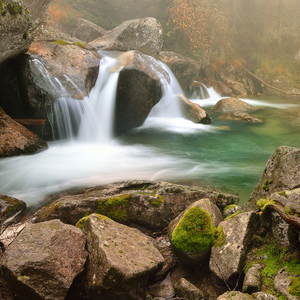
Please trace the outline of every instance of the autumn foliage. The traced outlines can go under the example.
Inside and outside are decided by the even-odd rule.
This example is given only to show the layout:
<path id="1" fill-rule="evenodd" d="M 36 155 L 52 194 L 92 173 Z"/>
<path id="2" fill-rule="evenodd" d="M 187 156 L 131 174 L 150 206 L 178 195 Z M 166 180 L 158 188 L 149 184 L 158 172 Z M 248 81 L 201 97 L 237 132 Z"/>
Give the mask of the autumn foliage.
<path id="1" fill-rule="evenodd" d="M 184 33 L 188 37 L 191 49 L 193 50 L 204 49 L 211 47 L 213 40 L 219 36 L 224 35 L 224 29 L 226 20 L 213 4 L 211 0 L 174 0 L 173 5 L 170 9 L 170 17 L 168 25 L 174 24 L 174 29 L 168 33 L 170 34 L 174 31 L 178 30 Z"/>

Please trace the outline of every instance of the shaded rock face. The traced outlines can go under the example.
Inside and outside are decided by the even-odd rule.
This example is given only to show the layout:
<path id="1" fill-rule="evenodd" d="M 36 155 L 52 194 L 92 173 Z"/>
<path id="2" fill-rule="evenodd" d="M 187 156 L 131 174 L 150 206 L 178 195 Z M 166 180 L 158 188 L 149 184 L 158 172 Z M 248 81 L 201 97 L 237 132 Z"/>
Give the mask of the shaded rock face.
<path id="1" fill-rule="evenodd" d="M 13 120 L 0 108 L 0 157 L 13 156 L 23 154 L 29 154 L 46 149 L 47 147 L 47 143 L 36 135 L 18 123 Z"/>
<path id="2" fill-rule="evenodd" d="M 84 278 L 86 289 L 100 293 L 104 290 L 120 295 L 136 288 L 141 289 L 146 286 L 149 276 L 159 271 L 162 267 L 164 259 L 160 253 L 151 242 L 149 238 L 136 229 L 117 223 L 103 216 L 92 214 L 87 220 L 82 229 L 87 238 L 87 248 L 90 253 Z"/>
<path id="3" fill-rule="evenodd" d="M 0 216 L 1 214 L 0 221 L 0 225 L 7 219 L 11 217 L 17 213 L 23 211 L 26 207 L 26 203 L 16 198 L 11 197 L 4 195 L 0 195 Z"/>
<path id="4" fill-rule="evenodd" d="M 83 271 L 84 266 L 87 256 L 85 249 L 86 240 L 81 230 L 72 226 L 64 224 L 58 220 L 53 220 L 46 223 L 29 225 L 25 228 L 20 233 L 8 247 L 3 255 L 3 264 L 2 268 L 3 272 L 0 276 L 5 285 L 12 291 L 17 294 L 19 299 L 48 299 L 46 300 L 54 299 L 63 300 L 67 294 L 68 290 L 76 276 Z"/>
<path id="5" fill-rule="evenodd" d="M 277 148 L 273 154 L 268 161 L 262 176 L 259 182 L 250 196 L 249 200 L 243 205 L 242 209 L 245 211 L 258 211 L 258 206 L 256 206 L 256 202 L 261 198 L 265 199 L 275 192 L 280 192 L 285 190 L 290 191 L 299 187 L 300 185 L 300 149 L 286 146 L 282 146 Z"/>
<path id="6" fill-rule="evenodd" d="M 95 40 L 90 43 L 91 46 L 98 50 L 113 50 L 122 51 L 137 50 L 146 54 L 156 57 L 161 49 L 163 42 L 163 33 L 161 25 L 155 18 L 143 18 L 141 19 L 137 19 L 126 21 L 110 31 L 105 35 Z"/>
<path id="7" fill-rule="evenodd" d="M 120 64 L 124 66 L 119 75 L 117 90 L 115 113 L 115 132 L 118 134 L 133 128 L 141 126 L 145 121 L 153 106 L 158 103 L 161 98 L 163 93 L 160 75 L 168 82 L 170 80 L 167 72 L 151 57 L 137 51 L 131 51 L 125 53 L 119 57 Z"/>
<path id="8" fill-rule="evenodd" d="M 33 30 L 33 26 L 30 12 L 25 8 L 21 2 L 15 2 L 10 0 L 6 1 L 0 9 L 1 18 L 0 19 L 0 64 L 7 59 L 27 51 L 29 48 L 33 39 L 31 32 Z"/>
<path id="9" fill-rule="evenodd" d="M 89 42 L 90 42 L 106 34 L 107 32 L 106 30 L 87 20 L 78 17 L 75 32 L 77 38 L 84 41 Z"/>
<path id="10" fill-rule="evenodd" d="M 78 220 L 85 216 L 86 212 L 92 213 L 97 212 L 108 217 L 124 224 L 135 223 L 155 231 L 162 230 L 168 226 L 170 221 L 174 218 L 174 214 L 181 212 L 198 199 L 209 198 L 211 202 L 215 204 L 221 208 L 229 204 L 238 203 L 239 197 L 214 190 L 203 188 L 192 188 L 165 182 L 143 181 L 135 181 L 131 180 L 87 189 L 81 191 L 77 194 L 63 197 L 54 201 L 38 212 L 37 222 L 54 219 L 61 219 L 64 223 L 77 224 Z"/>
<path id="11" fill-rule="evenodd" d="M 226 242 L 220 247 L 212 247 L 211 255 L 209 264 L 211 271 L 215 273 L 220 280 L 225 280 L 229 285 L 234 287 L 244 267 L 246 256 L 250 248 L 252 237 L 259 223 L 259 218 L 255 213 L 250 212 L 239 214 L 232 218 L 222 222 L 218 225 L 223 227 L 223 230 L 226 236 Z"/>
<path id="12" fill-rule="evenodd" d="M 257 108 L 239 99 L 235 98 L 226 98 L 218 101 L 213 108 L 214 111 L 218 113 L 223 114 L 234 111 L 245 112 L 252 112 L 257 110 Z"/>
<path id="13" fill-rule="evenodd" d="M 195 123 L 202 123 L 207 124 L 211 123 L 211 119 L 205 110 L 200 107 L 199 105 L 188 100 L 186 97 L 182 95 L 178 95 L 178 97 L 182 113 L 185 118 Z"/>
<path id="14" fill-rule="evenodd" d="M 173 52 L 167 51 L 161 51 L 159 54 L 159 59 L 163 61 L 170 69 L 176 78 L 180 85 L 184 92 L 196 79 L 200 69 L 201 69 L 201 63 Z"/>
<path id="15" fill-rule="evenodd" d="M 30 12 L 34 25 L 34 27 L 44 24 L 47 22 L 49 16 L 48 7 L 51 0 L 21 0 L 25 5 Z"/>

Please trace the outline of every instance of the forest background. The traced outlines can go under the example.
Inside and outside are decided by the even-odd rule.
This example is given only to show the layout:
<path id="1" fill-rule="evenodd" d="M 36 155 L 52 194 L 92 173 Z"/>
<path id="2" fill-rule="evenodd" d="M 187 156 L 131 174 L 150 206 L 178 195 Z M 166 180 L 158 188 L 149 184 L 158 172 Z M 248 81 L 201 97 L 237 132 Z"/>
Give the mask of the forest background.
<path id="1" fill-rule="evenodd" d="M 209 57 L 211 65 L 217 68 L 229 61 L 236 66 L 246 66 L 251 70 L 261 69 L 271 77 L 281 76 L 291 81 L 296 87 L 300 89 L 300 60 L 295 59 L 296 55 L 300 55 L 300 24 L 299 20 L 300 10 L 300 0 L 166 0 L 57 0 L 53 0 L 49 5 L 50 23 L 63 31 L 73 35 L 76 25 L 77 18 L 84 18 L 107 30 L 111 29 L 128 20 L 146 17 L 155 17 L 161 24 L 164 31 L 164 50 L 172 51 L 196 59 L 203 57 Z"/>

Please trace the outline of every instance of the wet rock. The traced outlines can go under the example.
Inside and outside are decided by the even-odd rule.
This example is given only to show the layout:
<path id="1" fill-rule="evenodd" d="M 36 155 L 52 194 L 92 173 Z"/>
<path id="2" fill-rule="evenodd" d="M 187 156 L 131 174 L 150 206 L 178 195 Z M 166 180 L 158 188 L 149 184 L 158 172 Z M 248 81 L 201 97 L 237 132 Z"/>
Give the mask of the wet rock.
<path id="1" fill-rule="evenodd" d="M 223 114 L 234 111 L 245 112 L 252 112 L 257 110 L 257 108 L 239 99 L 235 98 L 226 98 L 218 101 L 213 108 L 214 112 L 216 112 L 222 114 Z"/>
<path id="2" fill-rule="evenodd" d="M 261 198 L 265 199 L 271 196 L 274 192 L 290 191 L 299 187 L 300 186 L 300 182 L 299 178 L 300 174 L 300 149 L 286 146 L 282 146 L 277 148 L 273 154 L 268 161 L 262 176 L 251 195 L 248 201 L 243 205 L 242 209 L 245 211 L 258 211 L 258 206 L 256 206 L 256 202 Z"/>
<path id="3" fill-rule="evenodd" d="M 12 119 L 0 108 L 0 157 L 15 156 L 15 155 L 28 154 L 47 149 L 47 143 L 36 135 Z"/>
<path id="4" fill-rule="evenodd" d="M 229 285 L 234 287 L 244 267 L 246 256 L 250 248 L 252 237 L 259 222 L 258 217 L 255 213 L 249 212 L 239 214 L 227 220 L 220 223 L 226 236 L 226 242 L 220 247 L 213 247 L 211 253 L 209 265 L 212 272 L 220 279 L 226 281 Z M 239 230 L 235 229 L 239 228 Z"/>
<path id="5" fill-rule="evenodd" d="M 98 50 L 113 50 L 122 51 L 137 50 L 146 54 L 156 57 L 161 49 L 163 42 L 163 33 L 161 25 L 155 18 L 147 18 L 137 19 L 126 21 L 121 24 L 107 33 L 103 36 L 95 40 L 90 43 L 91 46 Z"/>
<path id="6" fill-rule="evenodd" d="M 0 195 L 0 226 L 6 220 L 12 217 L 16 214 L 21 212 L 26 209 L 26 204 L 25 202 L 13 197 L 11 197 L 4 195 Z"/>
<path id="7" fill-rule="evenodd" d="M 194 99 L 198 98 L 201 99 L 205 99 L 210 97 L 208 91 L 206 87 L 202 82 L 195 81 L 184 91 L 184 95 L 189 99 Z"/>
<path id="8" fill-rule="evenodd" d="M 87 238 L 87 249 L 89 253 L 89 258 L 86 268 L 86 273 L 84 277 L 84 284 L 88 293 L 93 294 L 93 292 L 100 293 L 104 291 L 104 295 L 111 294 L 113 299 L 113 294 L 117 293 L 119 297 L 122 293 L 126 294 L 130 291 L 137 289 L 141 289 L 146 286 L 149 277 L 159 271 L 162 267 L 164 259 L 160 253 L 146 236 L 136 229 L 119 224 L 104 216 L 93 214 L 83 219 L 80 226 Z"/>
<path id="9" fill-rule="evenodd" d="M 48 7 L 51 0 L 21 0 L 29 11 L 32 17 L 33 23 L 35 28 L 47 22 L 49 17 Z"/>
<path id="10" fill-rule="evenodd" d="M 129 180 L 122 182 L 94 187 L 79 191 L 77 194 L 64 196 L 50 203 L 37 213 L 37 222 L 53 219 L 59 219 L 63 222 L 75 225 L 86 213 L 91 213 L 98 212 L 124 224 L 135 223 L 155 231 L 160 231 L 167 227 L 176 214 L 181 212 L 194 202 L 203 198 L 209 198 L 211 202 L 215 204 L 221 208 L 229 204 L 237 203 L 239 199 L 237 196 L 210 189 L 195 187 L 190 187 L 158 181 Z"/>
<path id="11" fill-rule="evenodd" d="M 188 300 L 199 300 L 204 298 L 203 292 L 187 280 L 183 278 L 181 278 L 174 286 L 177 296 Z"/>
<path id="12" fill-rule="evenodd" d="M 101 27 L 85 19 L 79 18 L 78 17 L 75 32 L 77 38 L 84 41 L 89 42 L 90 42 L 100 37 L 101 37 L 107 33 L 107 31 Z"/>
<path id="13" fill-rule="evenodd" d="M 58 220 L 52 220 L 52 221 L 36 224 L 29 225 L 22 230 L 16 238 L 7 248 L 3 255 L 3 273 L 0 274 L 1 280 L 9 289 L 21 299 L 48 299 L 59 299 L 63 300 L 65 298 L 74 278 L 83 271 L 84 266 L 87 256 L 85 249 L 86 238 L 78 228 L 64 224 Z"/>
<path id="14" fill-rule="evenodd" d="M 261 291 L 262 281 L 262 277 L 260 271 L 262 267 L 258 264 L 254 264 L 247 272 L 244 279 L 243 283 L 242 292 L 244 293 L 253 294 L 253 293 Z"/>
<path id="15" fill-rule="evenodd" d="M 178 97 L 182 113 L 185 118 L 195 123 L 202 123 L 207 124 L 211 123 L 211 119 L 205 110 L 200 107 L 199 105 L 188 100 L 185 96 L 181 95 L 178 95 Z"/>
<path id="16" fill-rule="evenodd" d="M 28 52 L 31 57 L 39 59 L 42 63 L 49 77 L 56 77 L 64 87 L 65 90 L 61 90 L 60 86 L 53 80 L 52 87 L 52 93 L 55 93 L 55 97 L 68 96 L 81 100 L 87 95 L 85 88 L 85 79 L 89 68 L 95 66 L 99 66 L 99 57 L 96 51 L 80 40 L 73 38 L 50 26 L 45 25 L 40 27 L 35 33 L 35 39 Z M 44 86 L 45 90 L 49 93 L 47 86 Z"/>
<path id="17" fill-rule="evenodd" d="M 286 270 L 286 267 L 280 269 L 275 277 L 273 285 L 274 286 L 274 290 L 281 295 L 283 295 L 286 300 L 297 300 L 297 297 L 292 296 L 288 291 L 288 288 L 292 281 L 291 276 Z"/>
<path id="18" fill-rule="evenodd" d="M 182 90 L 186 90 L 196 79 L 198 74 L 201 67 L 201 63 L 173 52 L 167 51 L 161 51 L 159 54 L 159 59 L 163 61 L 170 69 L 175 76 L 180 85 L 182 89 Z"/>
<path id="19" fill-rule="evenodd" d="M 15 1 L 5 1 L 3 4 L 1 1 L 0 16 L 1 14 L 0 23 L 0 64 L 4 61 L 21 53 L 26 52 L 29 48 L 33 40 L 32 34 L 31 33 L 33 29 L 33 25 L 30 12 L 25 8 L 21 2 Z"/>
<path id="20" fill-rule="evenodd" d="M 215 91 L 223 97 L 226 96 L 232 96 L 232 90 L 226 85 L 220 81 L 215 81 L 214 83 L 213 81 L 213 86 Z"/>
<path id="21" fill-rule="evenodd" d="M 263 123 L 263 120 L 260 119 L 252 116 L 247 113 L 242 112 L 238 111 L 234 111 L 223 114 L 217 118 L 221 120 L 226 120 L 241 121 L 253 123 Z"/>
<path id="22" fill-rule="evenodd" d="M 168 235 L 172 245 L 174 252 L 181 264 L 189 267 L 196 268 L 200 267 L 203 263 L 207 261 L 209 257 L 210 250 L 214 242 L 214 226 L 218 225 L 222 219 L 222 215 L 218 208 L 208 199 L 202 199 L 197 201 L 191 205 L 183 212 L 176 217 L 170 224 L 168 228 Z M 194 230 L 195 226 L 201 230 Z"/>
<path id="23" fill-rule="evenodd" d="M 251 300 L 250 296 L 246 294 L 242 293 L 238 291 L 228 291 L 217 298 L 217 300 L 247 300 Z"/>

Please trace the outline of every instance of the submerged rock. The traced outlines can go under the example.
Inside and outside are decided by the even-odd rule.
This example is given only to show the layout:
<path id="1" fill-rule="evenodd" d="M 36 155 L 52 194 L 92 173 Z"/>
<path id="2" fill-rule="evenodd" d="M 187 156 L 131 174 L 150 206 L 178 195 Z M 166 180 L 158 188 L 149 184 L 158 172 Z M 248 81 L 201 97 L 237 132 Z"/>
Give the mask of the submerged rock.
<path id="1" fill-rule="evenodd" d="M 119 224 L 104 216 L 93 214 L 84 219 L 79 224 L 87 238 L 87 249 L 89 253 L 89 257 L 86 268 L 86 273 L 83 280 L 87 292 L 92 294 L 93 292 L 113 295 L 110 298 L 115 299 L 113 296 L 115 294 L 119 296 L 135 290 L 140 290 L 145 287 L 150 276 L 159 271 L 162 267 L 164 259 L 160 253 L 154 246 L 149 238 L 136 229 Z"/>
<path id="2" fill-rule="evenodd" d="M 59 219 L 64 222 L 75 225 L 86 213 L 99 213 L 124 224 L 135 223 L 155 231 L 162 230 L 168 226 L 170 221 L 174 218 L 174 214 L 180 213 L 184 210 L 191 204 L 199 199 L 205 198 L 209 198 L 211 202 L 215 204 L 221 208 L 229 204 L 237 203 L 239 199 L 237 196 L 228 194 L 218 191 L 204 188 L 190 187 L 164 182 L 160 182 L 137 180 L 139 181 L 130 180 L 117 183 L 111 184 L 85 189 L 73 195 L 61 197 L 46 206 L 37 213 L 37 222 L 53 219 Z"/>
<path id="3" fill-rule="evenodd" d="M 220 223 L 219 226 L 222 226 L 226 237 L 225 243 L 221 246 L 216 246 L 212 248 L 209 265 L 212 272 L 216 274 L 218 278 L 225 281 L 230 286 L 234 287 L 240 275 L 243 270 L 247 254 L 250 248 L 252 237 L 259 223 L 258 217 L 255 213 L 250 212 L 239 214 Z"/>
<path id="4" fill-rule="evenodd" d="M 249 200 L 243 205 L 242 209 L 245 211 L 258 211 L 258 207 L 255 203 L 261 198 L 265 199 L 271 196 L 274 192 L 290 191 L 299 187 L 300 185 L 300 149 L 286 146 L 282 146 L 277 148 L 273 154 L 268 161 L 262 176 L 259 182 L 250 196 Z"/>
<path id="5" fill-rule="evenodd" d="M 84 266 L 87 256 L 85 249 L 86 240 L 82 232 L 76 227 L 64 224 L 58 220 L 54 220 L 43 223 L 29 225 L 22 230 L 12 243 L 8 246 L 3 255 L 2 271 L 0 275 L 2 281 L 8 288 L 11 291 L 18 296 L 18 299 L 27 299 L 38 300 L 42 299 L 49 300 L 53 299 L 62 300 L 65 298 L 74 278 L 83 271 Z"/>
<path id="6" fill-rule="evenodd" d="M 113 29 L 103 36 L 95 40 L 90 43 L 91 46 L 98 50 L 113 50 L 122 51 L 137 50 L 146 54 L 156 57 L 160 51 L 162 47 L 163 43 L 163 33 L 161 25 L 155 18 L 148 17 L 146 18 L 136 19 L 123 22 L 123 23 Z"/>
<path id="7" fill-rule="evenodd" d="M 211 119 L 205 110 L 200 107 L 199 105 L 188 100 L 185 96 L 181 95 L 178 95 L 178 97 L 182 113 L 185 118 L 195 123 L 202 123 L 207 124 L 211 123 Z"/>
<path id="8" fill-rule="evenodd" d="M 221 120 L 226 120 L 241 121 L 253 123 L 263 123 L 263 120 L 260 119 L 252 116 L 247 113 L 242 112 L 238 111 L 234 111 L 223 114 L 217 118 Z"/>
<path id="9" fill-rule="evenodd" d="M 187 89 L 196 79 L 200 69 L 201 69 L 201 63 L 173 52 L 167 51 L 161 51 L 159 54 L 159 59 L 166 63 L 176 78 L 180 85 L 183 91 Z"/>
<path id="10" fill-rule="evenodd" d="M 78 17 L 75 32 L 77 38 L 84 41 L 89 42 L 90 42 L 106 34 L 107 32 L 106 30 L 99 26 L 87 20 Z"/>
<path id="11" fill-rule="evenodd" d="M 12 119 L 0 108 L 0 157 L 4 157 L 25 154 L 31 154 L 45 149 L 48 147 L 46 142 L 30 131 Z"/>

